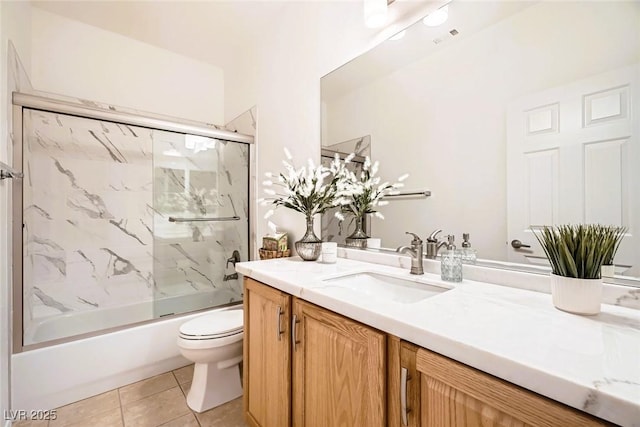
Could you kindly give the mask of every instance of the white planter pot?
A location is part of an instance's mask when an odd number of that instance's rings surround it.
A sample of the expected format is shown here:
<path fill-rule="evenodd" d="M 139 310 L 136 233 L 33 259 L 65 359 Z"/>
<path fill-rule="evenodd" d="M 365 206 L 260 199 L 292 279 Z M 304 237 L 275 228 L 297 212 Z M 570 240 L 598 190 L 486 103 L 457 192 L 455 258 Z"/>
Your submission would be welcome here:
<path fill-rule="evenodd" d="M 602 297 L 602 279 L 579 279 L 560 276 L 551 274 L 551 287 L 553 302 L 555 307 L 561 310 L 576 314 L 594 315 L 599 313 Z"/>

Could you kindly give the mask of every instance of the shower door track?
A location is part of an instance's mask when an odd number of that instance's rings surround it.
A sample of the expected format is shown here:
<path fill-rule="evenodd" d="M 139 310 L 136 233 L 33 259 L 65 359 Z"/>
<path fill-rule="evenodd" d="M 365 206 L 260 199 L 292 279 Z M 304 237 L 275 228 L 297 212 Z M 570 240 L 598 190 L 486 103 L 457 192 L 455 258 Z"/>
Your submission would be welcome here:
<path fill-rule="evenodd" d="M 108 110 L 83 104 L 79 105 L 72 102 L 36 95 L 13 92 L 13 105 L 33 109 L 65 114 L 87 118 L 169 131 L 184 133 L 249 144 L 254 144 L 254 137 L 220 129 L 212 125 L 152 114 L 147 116 L 143 114 L 136 114 L 115 110 Z"/>
<path fill-rule="evenodd" d="M 60 99 L 59 95 L 43 93 L 31 94 L 12 92 L 13 160 L 12 170 L 17 173 L 23 173 L 23 112 L 25 108 L 135 126 L 201 136 L 233 142 L 249 144 L 249 200 L 255 200 L 257 191 L 255 178 L 257 174 L 256 152 L 253 136 L 220 129 L 214 125 L 150 113 L 121 111 L 110 105 L 106 108 L 68 100 Z M 10 188 L 12 205 L 11 232 L 12 262 L 11 262 L 13 318 L 12 331 L 12 353 L 16 354 L 25 351 L 76 340 L 128 328 L 133 325 L 126 325 L 35 344 L 23 345 L 23 179 L 12 179 Z M 250 257 L 254 257 L 256 251 L 254 241 L 250 238 L 257 225 L 256 213 L 249 205 L 248 212 L 249 240 L 248 245 Z M 160 320 L 159 318 L 139 323 L 144 324 Z M 190 314 L 185 313 L 171 317 Z"/>

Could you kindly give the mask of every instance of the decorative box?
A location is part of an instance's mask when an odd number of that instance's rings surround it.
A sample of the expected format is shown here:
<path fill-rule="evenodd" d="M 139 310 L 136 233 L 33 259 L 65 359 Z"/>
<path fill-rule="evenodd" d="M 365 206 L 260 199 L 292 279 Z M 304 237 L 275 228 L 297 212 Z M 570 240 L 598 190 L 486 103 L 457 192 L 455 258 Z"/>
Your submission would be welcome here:
<path fill-rule="evenodd" d="M 260 259 L 263 260 L 277 258 L 285 257 L 289 257 L 291 251 L 288 249 L 284 251 L 268 250 L 260 247 L 259 251 Z"/>
<path fill-rule="evenodd" d="M 277 233 L 279 234 L 268 235 L 263 237 L 263 249 L 272 251 L 283 252 L 288 249 L 288 237 L 286 233 Z"/>

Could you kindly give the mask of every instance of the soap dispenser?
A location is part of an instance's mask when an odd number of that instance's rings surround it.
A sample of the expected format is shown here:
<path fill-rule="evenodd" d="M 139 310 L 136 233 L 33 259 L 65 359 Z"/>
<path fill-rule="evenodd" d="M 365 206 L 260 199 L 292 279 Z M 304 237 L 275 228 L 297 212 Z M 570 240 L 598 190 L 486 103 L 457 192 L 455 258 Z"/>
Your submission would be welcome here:
<path fill-rule="evenodd" d="M 451 235 L 447 235 L 447 247 L 441 256 L 441 279 L 445 281 L 456 282 L 462 281 L 462 259 L 459 251 L 456 251 L 456 247 L 454 243 L 455 236 Z"/>
<path fill-rule="evenodd" d="M 469 233 L 463 233 L 463 239 L 461 253 L 462 262 L 466 264 L 475 264 L 477 257 L 477 251 L 471 247 L 469 240 Z"/>

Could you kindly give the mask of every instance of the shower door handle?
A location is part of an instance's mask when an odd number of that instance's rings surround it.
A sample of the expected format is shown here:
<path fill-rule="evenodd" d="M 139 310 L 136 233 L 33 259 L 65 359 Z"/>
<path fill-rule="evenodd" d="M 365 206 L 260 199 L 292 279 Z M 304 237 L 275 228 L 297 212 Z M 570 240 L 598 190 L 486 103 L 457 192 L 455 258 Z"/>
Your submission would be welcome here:
<path fill-rule="evenodd" d="M 281 322 L 283 314 L 284 314 L 282 310 L 281 306 L 277 306 L 277 340 L 281 342 L 282 336 L 283 333 L 284 335 L 284 332 L 281 327 Z"/>
<path fill-rule="evenodd" d="M 205 222 L 228 221 L 237 221 L 241 218 L 237 216 L 227 217 L 203 217 L 181 218 L 171 216 L 168 218 L 169 222 Z"/>

